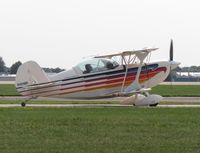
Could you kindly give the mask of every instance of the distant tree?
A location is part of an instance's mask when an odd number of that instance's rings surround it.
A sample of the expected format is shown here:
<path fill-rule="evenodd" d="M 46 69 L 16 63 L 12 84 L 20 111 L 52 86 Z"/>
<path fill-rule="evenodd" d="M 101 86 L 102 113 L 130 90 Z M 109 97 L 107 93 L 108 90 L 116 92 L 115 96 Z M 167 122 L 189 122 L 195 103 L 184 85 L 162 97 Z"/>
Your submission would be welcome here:
<path fill-rule="evenodd" d="M 183 67 L 181 68 L 181 72 L 200 72 L 200 66 L 191 66 L 187 67 Z"/>
<path fill-rule="evenodd" d="M 3 73 L 5 70 L 5 62 L 4 62 L 2 57 L 0 57 L 0 73 Z"/>
<path fill-rule="evenodd" d="M 64 71 L 64 69 L 61 69 L 57 67 L 58 68 L 53 69 L 52 72 L 54 73 L 58 73 Z"/>
<path fill-rule="evenodd" d="M 182 67 L 182 72 L 189 72 L 190 68 L 191 67 Z"/>
<path fill-rule="evenodd" d="M 181 72 L 182 70 L 182 68 L 178 66 L 178 67 L 173 70 L 173 71 L 177 72 Z"/>
<path fill-rule="evenodd" d="M 18 61 L 12 65 L 10 69 L 10 74 L 16 74 L 19 67 L 22 63 L 19 61 Z"/>
<path fill-rule="evenodd" d="M 196 66 L 191 66 L 190 68 L 190 72 L 198 72 L 198 67 Z"/>
<path fill-rule="evenodd" d="M 64 71 L 64 69 L 61 69 L 57 67 L 58 68 L 43 68 L 43 70 L 47 73 L 58 73 Z"/>
<path fill-rule="evenodd" d="M 6 74 L 10 74 L 10 68 L 5 66 L 4 69 L 4 73 Z"/>

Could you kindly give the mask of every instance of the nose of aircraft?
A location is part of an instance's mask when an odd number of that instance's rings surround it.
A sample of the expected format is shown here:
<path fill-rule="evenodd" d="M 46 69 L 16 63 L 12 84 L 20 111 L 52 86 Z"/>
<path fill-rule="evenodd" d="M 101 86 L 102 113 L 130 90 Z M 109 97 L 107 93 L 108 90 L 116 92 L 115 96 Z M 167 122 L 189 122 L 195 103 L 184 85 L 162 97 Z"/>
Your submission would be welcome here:
<path fill-rule="evenodd" d="M 170 61 L 170 65 L 172 71 L 174 69 L 179 66 L 177 65 L 180 65 L 180 62 L 172 61 Z"/>

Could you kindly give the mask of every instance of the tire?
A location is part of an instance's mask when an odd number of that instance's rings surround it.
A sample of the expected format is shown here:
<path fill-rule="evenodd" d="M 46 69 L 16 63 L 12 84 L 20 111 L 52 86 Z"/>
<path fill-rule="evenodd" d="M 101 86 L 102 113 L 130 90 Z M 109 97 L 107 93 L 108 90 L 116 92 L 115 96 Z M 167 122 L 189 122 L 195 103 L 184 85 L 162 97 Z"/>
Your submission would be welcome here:
<path fill-rule="evenodd" d="M 25 101 L 24 103 L 23 101 L 21 104 L 22 107 L 25 107 L 26 105 Z"/>

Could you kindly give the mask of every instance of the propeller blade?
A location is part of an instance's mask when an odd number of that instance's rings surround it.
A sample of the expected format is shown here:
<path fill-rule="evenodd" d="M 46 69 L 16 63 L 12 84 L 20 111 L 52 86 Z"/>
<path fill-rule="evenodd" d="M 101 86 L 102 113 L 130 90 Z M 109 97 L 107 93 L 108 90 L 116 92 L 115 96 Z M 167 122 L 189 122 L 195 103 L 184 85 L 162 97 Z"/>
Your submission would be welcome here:
<path fill-rule="evenodd" d="M 168 60 L 173 61 L 173 40 L 171 38 L 170 51 L 170 59 Z"/>

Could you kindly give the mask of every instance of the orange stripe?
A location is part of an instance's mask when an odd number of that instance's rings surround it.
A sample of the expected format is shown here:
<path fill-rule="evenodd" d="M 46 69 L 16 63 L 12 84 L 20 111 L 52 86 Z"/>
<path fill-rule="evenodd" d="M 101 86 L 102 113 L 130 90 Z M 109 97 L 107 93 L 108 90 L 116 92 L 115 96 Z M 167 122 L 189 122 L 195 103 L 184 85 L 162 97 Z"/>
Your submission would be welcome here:
<path fill-rule="evenodd" d="M 106 88 L 107 89 L 115 87 L 122 86 L 122 83 L 118 83 L 116 84 L 105 86 L 97 87 L 86 89 L 79 90 L 68 92 L 60 93 L 59 95 L 71 94 L 72 93 L 79 92 L 88 91 L 101 89 Z M 132 82 L 133 81 L 129 81 L 125 83 L 125 86 L 127 86 L 131 84 Z"/>
<path fill-rule="evenodd" d="M 117 83 L 117 84 L 105 86 L 97 87 L 86 89 L 79 90 L 68 92 L 60 93 L 60 95 L 70 94 L 72 93 L 79 92 L 88 91 L 101 89 L 105 88 L 107 89 L 115 87 L 122 86 L 122 83 Z M 147 75 L 140 77 L 139 82 L 142 83 L 150 79 L 157 74 L 155 71 L 154 73 L 150 73 Z M 124 86 L 126 86 L 130 85 L 133 81 L 134 80 L 129 77 L 127 77 L 126 81 Z M 135 77 L 136 76 L 132 77 L 135 78 Z M 145 77 L 147 78 L 144 78 Z"/>

